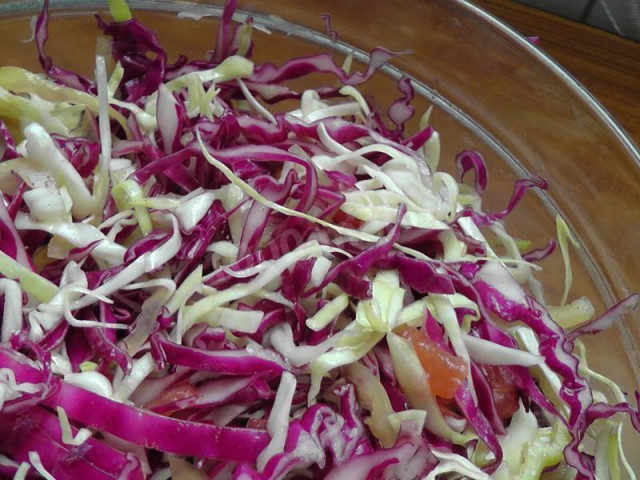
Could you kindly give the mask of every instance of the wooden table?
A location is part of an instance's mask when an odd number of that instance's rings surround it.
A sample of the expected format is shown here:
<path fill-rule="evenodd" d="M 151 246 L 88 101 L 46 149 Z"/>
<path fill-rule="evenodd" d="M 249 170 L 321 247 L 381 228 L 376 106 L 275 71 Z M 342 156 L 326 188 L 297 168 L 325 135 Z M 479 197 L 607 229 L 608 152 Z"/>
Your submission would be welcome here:
<path fill-rule="evenodd" d="M 636 144 L 640 146 L 640 43 L 570 20 L 517 3 L 513 0 L 472 0 L 477 5 L 484 9 L 525 35 L 540 37 L 539 47 L 551 56 L 580 82 L 603 104 L 629 134 Z"/>

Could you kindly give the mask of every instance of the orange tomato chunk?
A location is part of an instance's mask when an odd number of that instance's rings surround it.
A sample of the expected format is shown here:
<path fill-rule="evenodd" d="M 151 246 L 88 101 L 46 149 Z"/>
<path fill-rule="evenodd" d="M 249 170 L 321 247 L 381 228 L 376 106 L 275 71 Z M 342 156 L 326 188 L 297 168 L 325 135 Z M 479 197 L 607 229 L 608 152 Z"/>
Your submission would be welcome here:
<path fill-rule="evenodd" d="M 354 229 L 358 229 L 362 226 L 364 222 L 346 213 L 341 210 L 339 210 L 333 214 L 333 222 L 334 224 Z"/>
<path fill-rule="evenodd" d="M 463 383 L 467 375 L 467 366 L 464 360 L 451 354 L 443 349 L 435 342 L 428 337 L 423 331 L 413 327 L 403 325 L 395 330 L 395 333 L 410 341 L 427 375 L 430 389 L 435 396 L 447 399 L 453 398 L 461 384 Z"/>
<path fill-rule="evenodd" d="M 178 382 L 166 390 L 158 397 L 145 405 L 145 408 L 150 409 L 172 403 L 181 400 L 198 397 L 198 391 L 187 379 L 182 381 Z M 163 413 L 165 416 L 170 416 L 177 410 L 173 409 Z"/>
<path fill-rule="evenodd" d="M 479 364 L 480 369 L 484 374 L 491 388 L 498 415 L 503 419 L 508 419 L 512 417 L 515 412 L 519 407 L 519 402 L 518 391 L 507 369 L 497 365 Z"/>
<path fill-rule="evenodd" d="M 263 430 L 267 428 L 267 419 L 265 418 L 249 418 L 246 425 L 247 428 L 256 429 L 261 429 Z"/>

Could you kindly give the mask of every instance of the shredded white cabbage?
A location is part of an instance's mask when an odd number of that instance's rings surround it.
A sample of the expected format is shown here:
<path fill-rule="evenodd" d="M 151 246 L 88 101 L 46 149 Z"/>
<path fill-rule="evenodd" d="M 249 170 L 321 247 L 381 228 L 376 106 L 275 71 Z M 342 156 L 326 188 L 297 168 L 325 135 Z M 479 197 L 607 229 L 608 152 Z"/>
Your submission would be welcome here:
<path fill-rule="evenodd" d="M 28 462 L 22 462 L 18 467 L 15 474 L 13 478 L 13 480 L 25 480 L 27 477 L 27 475 L 31 466 Z"/>
<path fill-rule="evenodd" d="M 312 316 L 307 319 L 306 322 L 307 327 L 315 331 L 321 330 L 334 320 L 341 313 L 349 306 L 349 297 L 345 293 L 336 297 L 319 310 Z"/>
<path fill-rule="evenodd" d="M 43 386 L 39 384 L 35 384 L 27 382 L 17 383 L 14 372 L 7 368 L 0 368 L 0 412 L 1 412 L 5 403 L 20 398 L 24 394 L 32 394 L 42 390 Z"/>
<path fill-rule="evenodd" d="M 28 456 L 31 464 L 36 471 L 46 480 L 56 480 L 45 468 L 42 463 L 42 462 L 38 453 L 34 451 L 30 451 Z"/>
<path fill-rule="evenodd" d="M 24 135 L 27 141 L 26 146 L 28 157 L 42 168 L 48 170 L 60 181 L 64 182 L 60 187 L 64 185 L 67 189 L 72 200 L 71 212 L 75 219 L 82 220 L 91 214 L 94 205 L 92 197 L 82 178 L 72 165 L 56 146 L 47 131 L 40 124 L 33 123 L 24 128 Z"/>
<path fill-rule="evenodd" d="M 100 373 L 95 371 L 86 371 L 79 373 L 68 373 L 64 375 L 65 382 L 95 393 L 107 398 L 113 398 L 113 387 L 111 381 L 106 377 Z"/>
<path fill-rule="evenodd" d="M 568 247 L 568 243 L 571 242 L 577 249 L 580 245 L 579 244 L 572 234 L 568 226 L 562 217 L 558 216 L 556 218 L 556 225 L 558 241 L 563 260 L 565 271 L 565 277 L 564 288 L 560 303 L 561 306 L 566 303 L 571 286 L 573 277 L 570 262 Z"/>
<path fill-rule="evenodd" d="M 286 437 L 288 429 L 291 406 L 296 386 L 296 378 L 290 372 L 283 372 L 274 402 L 274 406 L 268 419 L 267 426 L 267 430 L 271 437 L 271 441 L 267 446 L 260 454 L 257 461 L 258 470 L 262 471 L 267 462 L 273 455 L 282 451 L 285 445 Z"/>
<path fill-rule="evenodd" d="M 62 435 L 61 433 L 62 442 L 68 445 L 77 446 L 82 445 L 86 440 L 92 436 L 92 432 L 90 430 L 85 428 L 79 429 L 75 437 L 73 436 L 72 429 L 65 411 L 63 408 L 58 406 L 56 409 L 59 418 Z"/>
<path fill-rule="evenodd" d="M 11 279 L 2 278 L 0 281 L 0 293 L 4 298 L 4 302 L 1 333 L 0 338 L 0 343 L 7 344 L 10 339 L 12 334 L 19 331 L 22 327 L 23 322 L 22 317 L 22 293 L 19 284 Z"/>

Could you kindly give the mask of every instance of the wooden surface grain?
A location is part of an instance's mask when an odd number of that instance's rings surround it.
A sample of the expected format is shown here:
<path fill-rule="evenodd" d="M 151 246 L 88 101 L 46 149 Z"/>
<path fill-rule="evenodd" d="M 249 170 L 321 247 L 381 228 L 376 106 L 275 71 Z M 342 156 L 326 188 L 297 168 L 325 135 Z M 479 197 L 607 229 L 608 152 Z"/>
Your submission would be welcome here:
<path fill-rule="evenodd" d="M 636 144 L 640 146 L 640 43 L 567 19 L 517 3 L 512 0 L 472 0 L 475 4 L 484 9 L 525 35 L 539 37 L 539 47 L 553 58 L 589 90 L 607 109 L 629 134 Z"/>

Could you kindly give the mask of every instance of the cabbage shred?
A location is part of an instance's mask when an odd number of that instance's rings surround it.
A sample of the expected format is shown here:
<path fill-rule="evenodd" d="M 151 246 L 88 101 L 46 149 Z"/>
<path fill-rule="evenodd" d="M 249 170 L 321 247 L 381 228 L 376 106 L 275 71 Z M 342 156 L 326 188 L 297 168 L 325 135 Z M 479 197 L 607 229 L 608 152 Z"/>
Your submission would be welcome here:
<path fill-rule="evenodd" d="M 113 62 L 98 53 L 93 80 L 56 66 L 46 52 L 48 2 L 35 23 L 35 40 L 46 76 L 11 66 L 0 66 L 0 275 L 3 315 L 0 341 L 0 471 L 19 480 L 34 471 L 45 478 L 139 479 L 154 478 L 285 479 L 307 474 L 317 478 L 538 478 L 544 470 L 560 468 L 580 479 L 635 477 L 622 449 L 620 412 L 640 431 L 640 416 L 615 383 L 588 367 L 579 335 L 600 331 L 639 303 L 635 294 L 598 317 L 587 297 L 571 298 L 568 241 L 579 247 L 565 221 L 558 219 L 558 241 L 537 250 L 507 234 L 504 221 L 529 189 L 547 187 L 542 178 L 521 179 L 503 211 L 484 212 L 481 199 L 488 182 L 488 169 L 479 152 L 463 151 L 456 158 L 460 179 L 440 170 L 440 139 L 426 112 L 413 134 L 405 127 L 414 113 L 412 80 L 398 81 L 399 97 L 385 113 L 375 108 L 357 88 L 397 54 L 380 47 L 373 50 L 366 70 L 353 72 L 350 56 L 340 66 L 327 54 L 292 59 L 280 66 L 251 61 L 253 19 L 234 25 L 235 0 L 226 2 L 214 50 L 204 60 L 171 62 L 152 31 L 133 18 L 125 1 L 109 0 L 113 21 L 97 20 L 101 31 L 112 38 Z M 558 243 L 565 268 L 565 289 L 558 305 L 548 304 L 534 275 L 537 261 L 551 254 Z M 318 73 L 333 75 L 334 82 L 299 92 L 288 81 Z M 293 100 L 298 107 L 285 113 L 271 105 Z M 443 398 L 441 383 L 453 381 L 452 397 Z"/>

